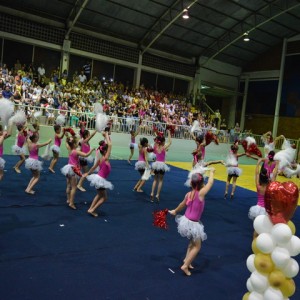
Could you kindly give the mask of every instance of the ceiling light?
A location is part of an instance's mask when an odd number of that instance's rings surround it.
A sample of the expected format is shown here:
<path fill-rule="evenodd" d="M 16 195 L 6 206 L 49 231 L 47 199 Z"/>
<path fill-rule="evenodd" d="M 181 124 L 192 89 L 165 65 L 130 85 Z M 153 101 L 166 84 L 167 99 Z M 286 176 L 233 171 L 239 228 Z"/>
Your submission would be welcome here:
<path fill-rule="evenodd" d="M 250 39 L 248 35 L 248 32 L 244 33 L 243 37 L 244 36 L 243 40 L 246 42 L 250 41 Z"/>
<path fill-rule="evenodd" d="M 184 9 L 183 12 L 182 18 L 185 19 L 189 19 L 188 9 Z"/>

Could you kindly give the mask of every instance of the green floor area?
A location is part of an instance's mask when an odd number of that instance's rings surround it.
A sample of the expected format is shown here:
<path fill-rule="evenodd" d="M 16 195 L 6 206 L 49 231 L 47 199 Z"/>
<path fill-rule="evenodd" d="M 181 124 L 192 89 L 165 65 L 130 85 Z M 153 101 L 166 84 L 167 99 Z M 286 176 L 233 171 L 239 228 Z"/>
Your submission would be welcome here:
<path fill-rule="evenodd" d="M 191 152 L 195 149 L 196 145 L 193 140 L 172 139 L 172 144 L 167 154 L 167 162 L 192 162 L 192 157 Z M 111 136 L 113 144 L 112 153 L 112 159 L 128 159 L 130 152 L 129 148 L 130 138 L 130 134 L 112 132 Z M 206 161 L 223 159 L 225 160 L 231 145 L 222 143 L 218 145 L 212 143 L 207 146 L 205 159 Z M 50 137 L 54 142 L 54 130 L 52 126 L 45 126 L 41 125 L 40 130 L 40 143 L 47 141 Z M 13 128 L 12 132 L 12 136 L 5 141 L 4 150 L 4 154 L 12 154 L 11 149 L 15 143 L 17 132 L 16 128 Z M 92 147 L 98 147 L 98 144 L 103 138 L 102 134 L 98 133 L 91 139 L 90 143 Z M 249 165 L 256 164 L 255 160 L 245 157 L 241 157 L 239 160 L 240 164 L 245 164 Z M 61 149 L 61 157 L 67 157 L 68 155 L 67 150 L 63 142 Z M 154 140 L 154 136 L 144 136 L 148 138 L 149 144 L 153 144 Z M 138 157 L 138 152 L 136 148 L 133 158 L 135 161 Z M 136 139 L 137 144 L 142 136 L 138 135 Z M 242 146 L 240 146 L 239 152 L 243 152 Z M 75 133 L 80 130 L 75 129 Z M 43 149 L 39 152 L 42 153 Z"/>

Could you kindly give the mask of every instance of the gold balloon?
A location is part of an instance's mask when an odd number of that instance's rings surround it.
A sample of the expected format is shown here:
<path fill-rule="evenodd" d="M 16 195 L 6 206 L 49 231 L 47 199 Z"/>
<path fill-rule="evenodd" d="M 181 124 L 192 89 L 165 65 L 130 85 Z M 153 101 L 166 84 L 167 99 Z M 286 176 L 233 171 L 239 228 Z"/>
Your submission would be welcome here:
<path fill-rule="evenodd" d="M 272 272 L 274 270 L 275 266 L 270 255 L 261 253 L 257 253 L 255 256 L 254 261 L 255 269 L 256 267 L 257 271 L 263 274 L 267 274 Z"/>
<path fill-rule="evenodd" d="M 257 248 L 256 243 L 256 239 L 257 238 L 253 239 L 252 244 L 252 250 L 254 254 L 256 254 L 261 253 L 259 249 Z"/>
<path fill-rule="evenodd" d="M 277 288 L 279 289 L 284 285 L 286 278 L 284 274 L 279 270 L 275 270 L 271 272 L 268 278 L 270 284 L 273 288 Z"/>
<path fill-rule="evenodd" d="M 282 293 L 285 298 L 292 297 L 290 296 L 294 295 L 296 288 L 295 283 L 293 279 L 286 279 L 284 283 L 281 287 L 280 289 Z"/>
<path fill-rule="evenodd" d="M 288 221 L 287 225 L 288 225 L 291 230 L 293 235 L 295 235 L 296 231 L 296 228 L 293 222 L 292 221 Z"/>
<path fill-rule="evenodd" d="M 250 295 L 250 292 L 248 292 L 245 294 L 244 295 L 242 299 L 243 300 L 248 300 Z"/>

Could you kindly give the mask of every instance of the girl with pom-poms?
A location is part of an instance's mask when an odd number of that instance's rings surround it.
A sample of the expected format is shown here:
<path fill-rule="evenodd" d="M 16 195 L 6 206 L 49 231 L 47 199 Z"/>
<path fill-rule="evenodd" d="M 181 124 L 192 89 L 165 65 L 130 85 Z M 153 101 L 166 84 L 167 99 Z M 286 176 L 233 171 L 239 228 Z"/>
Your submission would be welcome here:
<path fill-rule="evenodd" d="M 11 134 L 3 130 L 2 125 L 0 125 L 0 181 L 2 180 L 4 172 L 3 172 L 5 165 L 5 160 L 2 158 L 3 154 L 3 148 L 4 140 L 8 138 L 10 135 Z"/>
<path fill-rule="evenodd" d="M 238 141 L 236 141 L 232 146 L 231 144 L 231 149 L 226 161 L 225 164 L 227 168 L 227 178 L 225 190 L 224 199 L 226 199 L 227 198 L 228 190 L 232 179 L 232 188 L 231 192 L 230 199 L 233 199 L 236 187 L 237 178 L 241 175 L 242 171 L 238 166 L 238 158 L 242 156 L 246 155 L 246 153 L 242 153 L 238 154 L 238 149 L 239 149 L 238 145 Z"/>
<path fill-rule="evenodd" d="M 76 207 L 74 203 L 74 200 L 77 188 L 77 175 L 81 176 L 80 169 L 79 160 L 79 156 L 83 157 L 87 157 L 92 153 L 94 149 L 90 149 L 89 153 L 85 153 L 79 150 L 77 150 L 78 144 L 78 142 L 75 136 L 70 136 L 72 137 L 67 137 L 66 142 L 66 146 L 68 150 L 69 154 L 68 164 L 64 166 L 61 170 L 62 174 L 66 176 L 67 184 L 66 192 L 67 196 L 67 202 L 70 208 L 74 209 L 75 211 Z"/>
<path fill-rule="evenodd" d="M 138 131 L 132 130 L 130 132 L 130 143 L 129 145 L 130 153 L 129 157 L 127 161 L 128 161 L 128 164 L 131 164 L 131 158 L 133 157 L 134 153 L 134 149 L 137 148 L 137 145 L 135 141 L 136 136 L 139 134 L 140 130 L 139 126 L 137 130 Z"/>
<path fill-rule="evenodd" d="M 264 152 L 266 159 L 270 151 L 274 151 L 276 145 L 279 140 L 284 138 L 284 136 L 282 135 L 279 136 L 274 139 L 271 131 L 269 131 L 264 134 L 263 134 L 261 138 L 264 144 Z"/>
<path fill-rule="evenodd" d="M 146 168 L 149 169 L 149 165 L 147 157 L 147 155 L 148 139 L 144 137 L 140 139 L 140 142 L 138 146 L 139 148 L 139 155 L 138 160 L 135 165 L 135 169 L 136 171 L 137 169 L 141 176 L 141 179 L 139 179 L 134 188 L 133 191 L 139 192 L 143 192 L 143 190 L 141 189 L 145 183 L 145 180 L 142 178 L 144 174 Z"/>
<path fill-rule="evenodd" d="M 90 146 L 89 142 L 92 137 L 94 137 L 97 132 L 98 131 L 94 131 L 91 135 L 90 132 L 88 130 L 84 130 L 84 131 L 82 134 L 82 138 L 79 142 L 80 147 L 82 152 L 87 153 L 89 152 L 91 147 Z M 93 158 L 91 157 L 86 158 L 84 157 L 80 157 L 79 160 L 81 168 L 83 173 L 87 173 L 88 171 L 88 162 L 92 163 L 93 162 Z M 83 176 L 82 176 L 79 181 L 77 188 L 83 192 L 87 191 L 82 186 L 85 179 Z"/>
<path fill-rule="evenodd" d="M 40 172 L 42 169 L 42 162 L 38 160 L 38 156 L 39 148 L 43 147 L 51 143 L 51 139 L 50 139 L 46 142 L 45 143 L 37 144 L 39 138 L 37 134 L 35 133 L 30 133 L 32 134 L 27 136 L 27 142 L 29 154 L 29 158 L 26 159 L 25 164 L 25 168 L 31 170 L 33 176 L 30 181 L 25 191 L 28 194 L 35 194 L 35 192 L 33 188 L 37 183 L 39 180 L 40 176 Z"/>
<path fill-rule="evenodd" d="M 190 240 L 187 250 L 185 258 L 181 267 L 181 269 L 187 276 L 191 275 L 190 269 L 193 269 L 192 263 L 200 250 L 202 242 L 207 239 L 207 235 L 204 231 L 204 227 L 200 220 L 204 210 L 205 202 L 205 197 L 212 187 L 213 186 L 215 169 L 211 167 L 208 181 L 206 185 L 204 185 L 204 179 L 202 174 L 198 173 L 194 173 L 191 178 L 191 183 L 192 191 L 186 194 L 183 201 L 179 204 L 177 208 L 169 211 L 170 214 L 175 216 L 177 213 L 186 207 L 185 216 L 178 215 L 175 219 L 178 225 L 178 231 L 181 236 L 186 237 Z"/>
<path fill-rule="evenodd" d="M 54 169 L 58 161 L 59 157 L 61 142 L 65 134 L 65 133 L 64 129 L 63 131 L 61 125 L 57 124 L 55 124 L 54 127 L 55 134 L 54 141 L 54 145 L 51 146 L 50 150 L 52 150 L 53 155 L 53 159 L 51 160 L 49 168 L 48 168 L 51 173 L 55 173 L 55 171 Z"/>
<path fill-rule="evenodd" d="M 155 138 L 155 142 L 153 151 L 156 156 L 156 161 L 152 164 L 151 168 L 154 173 L 154 180 L 152 186 L 151 195 L 150 195 L 152 203 L 154 199 L 154 195 L 156 187 L 157 185 L 157 190 L 156 195 L 155 197 L 157 202 L 159 202 L 160 193 L 162 188 L 164 175 L 166 171 L 168 171 L 171 169 L 166 165 L 165 161 L 166 157 L 166 152 L 169 148 L 171 144 L 172 143 L 171 138 L 170 130 L 168 130 L 168 141 L 169 142 L 165 143 L 165 137 L 161 135 L 159 135 Z"/>
<path fill-rule="evenodd" d="M 23 125 L 17 125 L 18 134 L 17 136 L 16 143 L 12 148 L 13 153 L 19 155 L 20 159 L 16 164 L 14 167 L 14 169 L 17 173 L 21 173 L 20 167 L 25 161 L 25 150 L 24 145 L 26 141 L 27 134 L 26 127 Z"/>
<path fill-rule="evenodd" d="M 95 187 L 97 190 L 97 194 L 93 200 L 91 205 L 89 209 L 88 208 L 88 213 L 94 217 L 98 217 L 98 214 L 94 211 L 103 204 L 107 199 L 107 194 L 106 189 L 112 190 L 113 186 L 110 182 L 106 180 L 111 172 L 111 166 L 109 160 L 112 148 L 112 144 L 111 140 L 107 131 L 103 133 L 105 140 L 100 141 L 98 150 L 99 149 L 101 156 L 95 163 L 93 167 L 89 171 L 89 172 L 84 174 L 83 177 L 86 177 L 89 182 L 90 180 L 90 185 Z M 97 167 L 99 167 L 98 174 L 92 174 Z"/>

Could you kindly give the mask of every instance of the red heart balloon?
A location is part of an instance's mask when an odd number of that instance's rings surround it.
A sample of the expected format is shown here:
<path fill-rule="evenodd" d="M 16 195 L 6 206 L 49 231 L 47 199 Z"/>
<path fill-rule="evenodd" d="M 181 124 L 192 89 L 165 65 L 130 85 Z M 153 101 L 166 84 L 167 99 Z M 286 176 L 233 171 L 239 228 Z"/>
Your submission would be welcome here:
<path fill-rule="evenodd" d="M 296 184 L 292 182 L 286 182 L 282 183 L 275 181 L 269 184 L 266 189 L 265 194 L 265 207 L 268 214 L 273 224 L 282 223 L 286 223 L 292 218 L 297 207 L 298 202 L 299 192 L 298 188 Z"/>

